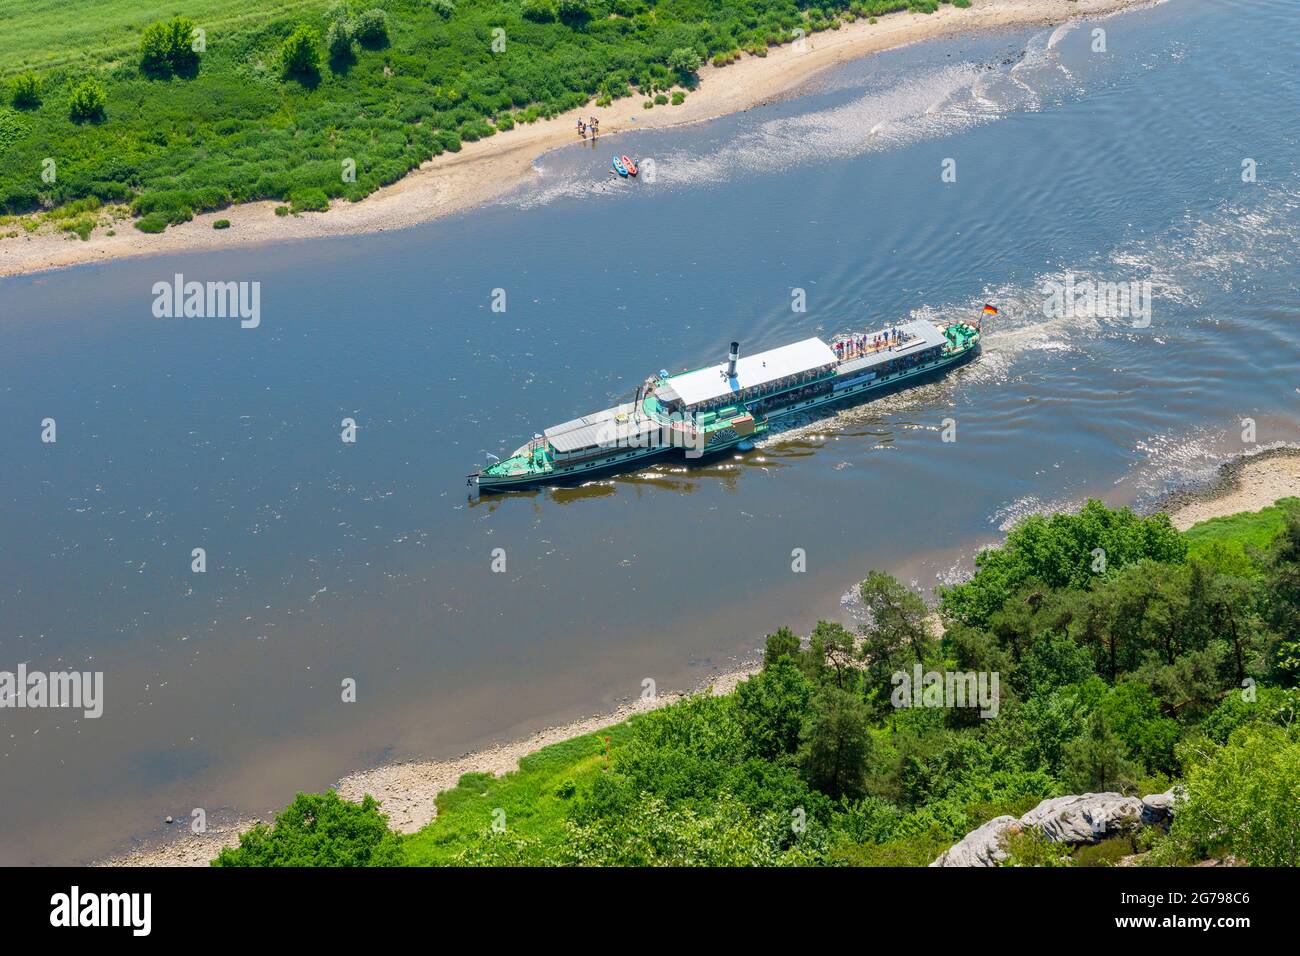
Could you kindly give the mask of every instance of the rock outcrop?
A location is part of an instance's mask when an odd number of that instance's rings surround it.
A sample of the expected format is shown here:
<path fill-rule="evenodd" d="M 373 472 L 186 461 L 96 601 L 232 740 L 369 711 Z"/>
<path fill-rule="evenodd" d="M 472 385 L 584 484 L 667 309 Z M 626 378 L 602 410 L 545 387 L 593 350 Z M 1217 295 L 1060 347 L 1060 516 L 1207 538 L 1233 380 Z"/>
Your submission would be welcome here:
<path fill-rule="evenodd" d="M 1167 824 L 1175 812 L 1177 801 L 1183 797 L 1174 787 L 1165 793 L 1138 798 L 1111 792 L 1066 796 L 1044 800 L 1018 820 L 1010 816 L 999 816 L 977 828 L 934 860 L 930 866 L 996 866 L 1006 859 L 1005 839 L 1008 834 L 1033 827 L 1041 831 L 1050 842 L 1077 845 L 1094 843 L 1145 826 Z"/>
<path fill-rule="evenodd" d="M 1105 793 L 1067 796 L 1045 800 L 1021 818 L 1022 824 L 1039 828 L 1050 842 L 1072 844 L 1095 843 L 1112 836 L 1135 829 L 1142 824 L 1144 806 L 1140 799 L 1109 792 Z"/>
<path fill-rule="evenodd" d="M 1019 820 L 1009 815 L 1004 815 L 992 819 L 968 834 L 958 843 L 942 853 L 930 866 L 937 867 L 997 867 L 1008 855 L 1004 845 L 1004 838 L 1008 833 L 1019 829 Z"/>

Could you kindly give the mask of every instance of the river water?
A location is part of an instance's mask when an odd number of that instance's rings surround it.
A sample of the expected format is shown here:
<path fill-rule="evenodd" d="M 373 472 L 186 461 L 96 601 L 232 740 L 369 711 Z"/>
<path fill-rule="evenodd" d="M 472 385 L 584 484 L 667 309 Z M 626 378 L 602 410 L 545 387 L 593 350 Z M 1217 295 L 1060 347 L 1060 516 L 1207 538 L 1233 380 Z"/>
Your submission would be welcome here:
<path fill-rule="evenodd" d="M 792 98 L 703 125 L 626 135 L 544 156 L 539 180 L 473 213 L 398 233 L 131 261 L 0 281 L 6 347 L 0 353 L 0 669 L 103 671 L 104 715 L 96 720 L 65 710 L 0 710 L 0 862 L 78 862 L 167 832 L 163 817 L 260 815 L 351 770 L 392 759 L 450 756 L 551 723 L 609 710 L 653 681 L 660 691 L 688 687 L 752 657 L 769 630 L 853 614 L 847 595 L 870 568 L 886 568 L 923 590 L 956 576 L 1017 517 L 1094 497 L 1139 506 L 1171 488 L 1205 480 L 1225 455 L 1300 438 L 1297 119 L 1300 47 L 1290 0 L 1177 0 L 1099 21 L 956 38 L 868 57 L 819 76 Z M 504 454 L 542 428 L 625 398 L 648 373 L 721 361 L 733 337 L 748 351 L 907 317 L 972 318 L 985 300 L 998 304 L 981 359 L 945 379 L 823 420 L 796 422 L 746 456 L 689 468 L 673 463 L 587 486 L 474 500 L 463 479 L 489 453 Z M 185 279 L 260 282 L 260 321 L 154 318 L 153 284 Z M 1066 282 L 1150 283 L 1149 321 L 1082 304 L 1063 316 L 1045 307 L 1048 288 Z M 655 182 L 619 182 L 606 173 L 613 150 L 654 160 Z M 342 419 L 357 421 L 357 441 L 341 442 Z M 191 572 L 192 549 L 206 550 L 206 572 Z M 56 443 L 39 440 L 45 418 L 56 421 Z M 356 702 L 341 700 L 345 679 L 356 680 Z"/>

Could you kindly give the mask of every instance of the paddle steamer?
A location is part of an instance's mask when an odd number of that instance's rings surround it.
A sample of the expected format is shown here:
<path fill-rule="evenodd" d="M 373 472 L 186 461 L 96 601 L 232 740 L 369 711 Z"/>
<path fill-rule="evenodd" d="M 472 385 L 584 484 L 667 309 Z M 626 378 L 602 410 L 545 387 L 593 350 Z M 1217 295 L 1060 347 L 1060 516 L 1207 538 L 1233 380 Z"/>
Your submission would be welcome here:
<path fill-rule="evenodd" d="M 591 478 L 604 474 L 633 470 L 662 455 L 696 459 L 733 449 L 746 450 L 780 418 L 828 406 L 862 402 L 883 391 L 904 387 L 972 359 L 979 350 L 981 325 L 962 322 L 941 326 L 922 319 L 874 332 L 838 335 L 829 343 L 814 337 L 741 358 L 738 343 L 732 341 L 727 362 L 673 374 L 664 371 L 647 379 L 631 401 L 545 429 L 505 459 L 494 461 L 468 476 L 468 483 L 492 492 Z"/>

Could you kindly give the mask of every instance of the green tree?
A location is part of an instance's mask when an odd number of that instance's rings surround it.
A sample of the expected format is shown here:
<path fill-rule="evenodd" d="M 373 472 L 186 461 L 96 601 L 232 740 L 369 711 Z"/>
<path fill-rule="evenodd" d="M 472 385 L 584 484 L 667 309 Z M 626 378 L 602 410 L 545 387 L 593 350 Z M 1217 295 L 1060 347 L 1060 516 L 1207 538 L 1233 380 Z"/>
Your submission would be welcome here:
<path fill-rule="evenodd" d="M 1186 802 L 1177 807 L 1167 841 L 1155 849 L 1153 863 L 1191 862 L 1220 851 L 1237 855 L 1253 866 L 1300 867 L 1300 742 L 1294 725 L 1287 727 L 1256 723 L 1235 730 L 1225 746 L 1200 752 L 1185 778 Z"/>
<path fill-rule="evenodd" d="M 938 646 L 926 622 L 927 610 L 921 598 L 885 572 L 871 571 L 858 589 L 869 621 L 862 628 L 861 657 L 865 662 L 867 674 L 867 696 L 879 714 L 885 710 L 893 688 L 892 675 L 899 671 L 905 671 L 933 654 Z"/>
<path fill-rule="evenodd" d="M 445 20 L 451 18 L 455 11 L 455 0 L 432 0 L 432 8 L 434 12 Z"/>
<path fill-rule="evenodd" d="M 304 24 L 299 24 L 283 42 L 281 46 L 281 57 L 285 74 L 309 77 L 317 75 L 321 56 L 321 44 L 319 32 Z"/>
<path fill-rule="evenodd" d="M 35 109 L 40 105 L 42 88 L 41 82 L 37 75 L 31 72 L 26 72 L 15 77 L 12 84 L 11 100 L 14 107 L 18 109 Z"/>
<path fill-rule="evenodd" d="M 381 47 L 388 43 L 389 35 L 388 15 L 384 10 L 377 8 L 372 8 L 359 13 L 355 20 L 355 37 L 364 46 L 371 48 Z M 442 3 L 451 5 L 454 11 L 454 3 L 450 0 L 441 0 Z"/>
<path fill-rule="evenodd" d="M 192 72 L 199 62 L 199 53 L 194 49 L 196 28 L 194 22 L 186 17 L 178 16 L 166 21 L 158 21 L 146 27 L 141 36 L 140 55 L 140 69 L 148 75 L 161 77 Z"/>
<path fill-rule="evenodd" d="M 784 657 L 766 668 L 760 673 L 739 684 L 736 689 L 736 718 L 740 725 L 747 754 L 768 761 L 778 761 L 797 752 L 800 741 L 800 731 L 807 716 L 812 690 L 809 682 L 793 661 Z"/>
<path fill-rule="evenodd" d="M 1163 513 L 1142 519 L 1126 508 L 1112 509 L 1091 498 L 1077 514 L 1032 515 L 1015 526 L 1002 547 L 987 549 L 976 557 L 976 574 L 965 583 L 940 590 L 943 614 L 975 626 L 986 626 L 991 616 L 1025 583 L 1033 579 L 1050 588 L 1088 589 L 1097 578 L 1144 558 L 1166 563 L 1183 563 L 1188 545 Z"/>
<path fill-rule="evenodd" d="M 344 801 L 332 790 L 322 794 L 299 793 L 291 804 L 277 815 L 273 826 L 259 824 L 241 835 L 239 847 L 223 849 L 211 865 L 224 867 L 247 866 L 340 866 L 355 867 L 400 865 L 402 859 L 400 837 L 388 828 L 388 818 L 380 812 L 378 802 L 369 794 L 358 804 Z"/>
<path fill-rule="evenodd" d="M 591 17 L 591 9 L 587 0 L 558 0 L 556 7 L 559 19 L 571 25 L 582 23 Z"/>
<path fill-rule="evenodd" d="M 702 59 L 699 53 L 692 47 L 679 47 L 670 53 L 667 60 L 667 66 L 678 74 L 684 81 L 697 72 L 702 65 Z"/>
<path fill-rule="evenodd" d="M 859 670 L 856 665 L 853 635 L 838 622 L 818 621 L 810 637 L 808 651 L 801 655 L 805 670 L 811 680 L 817 683 L 833 682 L 835 686 L 845 690 L 857 687 L 860 682 Z"/>
<path fill-rule="evenodd" d="M 797 659 L 801 643 L 799 637 L 788 628 L 783 626 L 774 633 L 766 636 L 764 656 L 764 667 L 770 666 L 782 658 Z"/>
<path fill-rule="evenodd" d="M 86 79 L 74 86 L 70 92 L 69 105 L 69 115 L 73 122 L 80 123 L 100 121 L 105 117 L 106 97 L 103 87 L 94 79 Z"/>
<path fill-rule="evenodd" d="M 1140 770 L 1130 758 L 1128 749 L 1100 714 L 1093 714 L 1083 735 L 1065 746 L 1063 774 L 1068 785 L 1077 791 L 1100 792 L 1128 792 L 1133 788 L 1141 774 Z"/>
<path fill-rule="evenodd" d="M 555 20 L 557 16 L 556 6 L 554 0 L 523 0 L 522 7 L 522 14 L 526 19 L 539 23 L 547 23 Z"/>
<path fill-rule="evenodd" d="M 868 732 L 869 717 L 865 704 L 857 694 L 828 685 L 819 690 L 812 700 L 810 713 L 802 730 L 798 760 L 802 773 L 811 786 L 834 798 L 855 799 L 863 795 L 868 766 L 873 754 L 873 741 Z"/>
<path fill-rule="evenodd" d="M 343 20 L 335 20 L 329 24 L 326 32 L 325 43 L 330 62 L 335 65 L 344 64 L 354 59 L 354 40 L 351 22 Z"/>

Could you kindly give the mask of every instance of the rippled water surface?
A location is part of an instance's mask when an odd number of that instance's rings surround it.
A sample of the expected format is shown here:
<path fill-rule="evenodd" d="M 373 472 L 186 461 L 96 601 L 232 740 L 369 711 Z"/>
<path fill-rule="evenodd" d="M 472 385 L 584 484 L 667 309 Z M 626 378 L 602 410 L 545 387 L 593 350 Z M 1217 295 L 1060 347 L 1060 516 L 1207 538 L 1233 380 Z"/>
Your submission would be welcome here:
<path fill-rule="evenodd" d="M 105 716 L 89 721 L 62 711 L 0 711 L 0 862 L 73 862 L 164 831 L 163 816 L 261 814 L 354 768 L 408 755 L 447 756 L 544 724 L 606 710 L 655 679 L 660 689 L 688 686 L 754 653 L 768 630 L 849 612 L 840 599 L 873 566 L 928 588 L 968 567 L 971 554 L 1024 514 L 1096 497 L 1140 505 L 1174 486 L 1205 479 L 1222 456 L 1242 451 L 1242 419 L 1253 419 L 1259 444 L 1298 440 L 1300 324 L 1295 244 L 1300 236 L 1295 5 L 1284 0 L 1177 0 L 1083 25 L 956 38 L 874 56 L 821 75 L 795 98 L 706 124 L 577 144 L 539 160 L 540 178 L 492 207 L 402 233 L 116 263 L 0 282 L 6 348 L 1 353 L 0 668 L 104 670 Z M 745 457 L 688 469 L 673 463 L 585 487 L 473 500 L 463 478 L 488 452 L 504 454 L 541 428 L 622 399 L 650 372 L 721 360 L 732 337 L 749 351 L 910 315 L 940 320 L 971 316 L 985 300 L 1000 305 L 979 361 L 938 382 L 824 419 L 795 422 Z M 151 285 L 178 272 L 188 279 L 261 281 L 262 324 L 153 318 Z M 1043 288 L 1066 279 L 1152 283 L 1150 327 L 1101 311 L 1047 318 Z M 654 160 L 655 182 L 621 182 L 606 174 L 613 149 Z M 344 416 L 360 424 L 355 446 L 338 440 Z M 39 443 L 39 422 L 57 420 L 58 443 Z M 190 573 L 192 548 L 207 549 L 208 572 Z M 340 681 L 357 680 L 357 703 L 340 702 Z M 792 549 L 807 551 L 807 573 L 791 573 Z M 505 549 L 506 573 L 489 571 L 493 548 Z M 506 289 L 507 312 L 490 311 L 493 289 Z M 792 289 L 806 290 L 807 312 L 791 311 Z M 944 160 L 956 161 L 956 183 L 940 181 Z M 956 421 L 956 442 L 941 441 L 943 419 Z"/>

